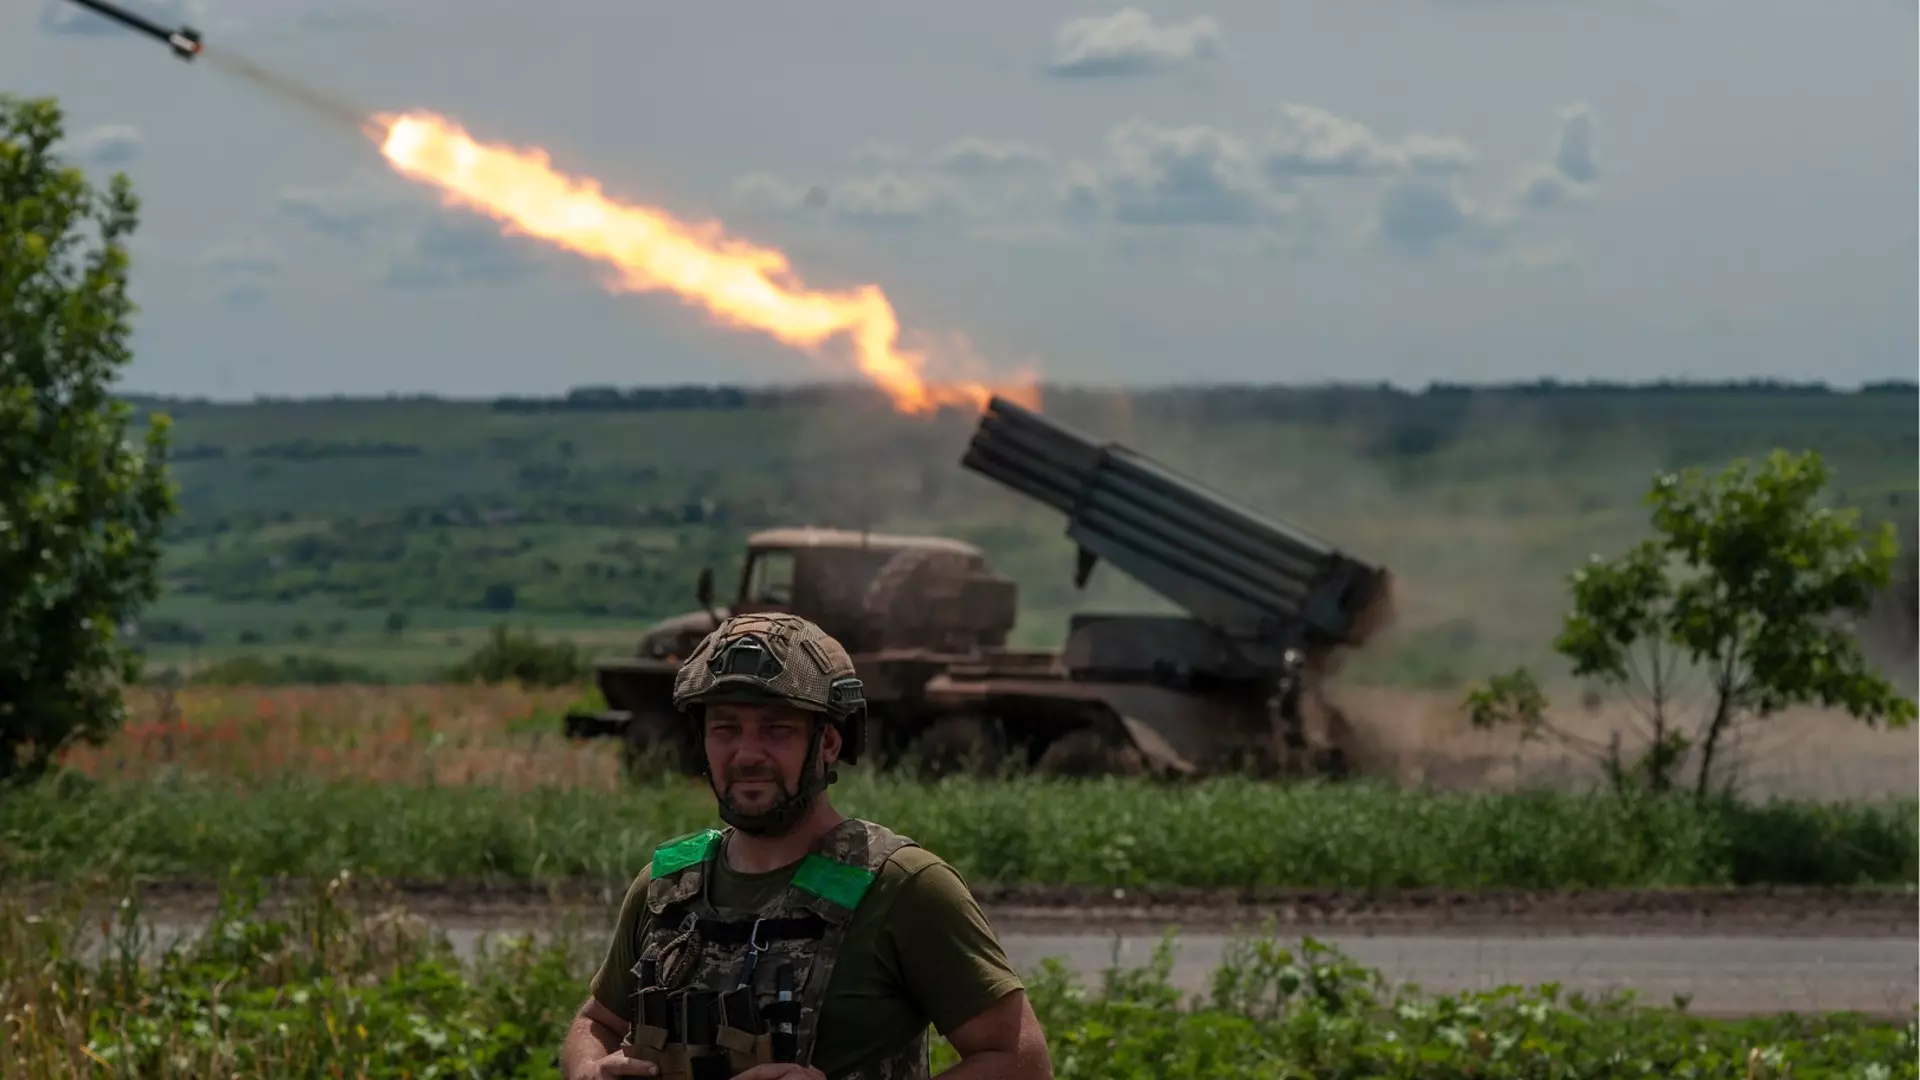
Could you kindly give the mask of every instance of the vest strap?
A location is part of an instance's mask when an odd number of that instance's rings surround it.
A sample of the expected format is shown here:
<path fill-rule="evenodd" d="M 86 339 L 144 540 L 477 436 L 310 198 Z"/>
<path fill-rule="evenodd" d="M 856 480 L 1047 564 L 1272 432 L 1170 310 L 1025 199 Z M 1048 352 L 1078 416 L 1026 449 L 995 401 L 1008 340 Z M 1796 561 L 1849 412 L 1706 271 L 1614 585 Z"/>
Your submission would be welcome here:
<path fill-rule="evenodd" d="M 722 835 L 718 830 L 708 829 L 672 839 L 656 848 L 653 857 L 651 875 L 656 880 L 676 873 L 688 867 L 705 863 L 716 851 Z"/>
<path fill-rule="evenodd" d="M 850 912 L 856 909 L 875 879 L 875 874 L 863 867 L 827 858 L 817 854 L 809 854 L 802 861 L 791 880 L 792 887 L 834 904 Z"/>
<path fill-rule="evenodd" d="M 779 940 L 820 940 L 826 932 L 827 923 L 815 914 L 804 916 L 755 920 L 733 920 L 699 919 L 694 926 L 699 938 L 711 943 L 723 946 L 750 945 L 757 938 L 761 943 Z"/>

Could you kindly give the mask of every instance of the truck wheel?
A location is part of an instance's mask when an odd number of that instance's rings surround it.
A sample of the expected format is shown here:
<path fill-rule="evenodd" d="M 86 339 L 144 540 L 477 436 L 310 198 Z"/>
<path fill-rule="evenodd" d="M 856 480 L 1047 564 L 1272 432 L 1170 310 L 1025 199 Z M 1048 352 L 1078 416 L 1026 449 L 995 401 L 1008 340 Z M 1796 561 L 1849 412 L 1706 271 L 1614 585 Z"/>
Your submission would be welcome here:
<path fill-rule="evenodd" d="M 629 778 L 639 781 L 688 775 L 695 771 L 689 739 L 677 716 L 638 714 L 629 723 L 622 749 L 623 766 Z"/>
<path fill-rule="evenodd" d="M 1145 769 L 1139 754 L 1131 746 L 1115 746 L 1094 729 L 1082 728 L 1060 736 L 1047 745 L 1036 764 L 1036 772 L 1057 777 L 1094 777 L 1110 775 L 1136 775 Z"/>
<path fill-rule="evenodd" d="M 918 773 L 923 778 L 930 779 L 948 775 L 964 775 L 987 776 L 996 773 L 1004 753 L 1004 742 L 998 725 L 987 719 L 976 717 L 952 717 L 937 721 L 909 745 L 907 756 L 916 763 Z"/>

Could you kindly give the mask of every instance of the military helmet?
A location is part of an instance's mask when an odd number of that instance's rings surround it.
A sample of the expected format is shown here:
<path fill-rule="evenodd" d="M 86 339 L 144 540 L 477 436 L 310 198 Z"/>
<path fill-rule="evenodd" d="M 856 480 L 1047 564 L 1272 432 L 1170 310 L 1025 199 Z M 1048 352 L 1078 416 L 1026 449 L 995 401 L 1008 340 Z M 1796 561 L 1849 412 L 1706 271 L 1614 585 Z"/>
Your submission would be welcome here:
<path fill-rule="evenodd" d="M 699 721 L 706 704 L 721 701 L 788 705 L 824 715 L 840 729 L 843 742 L 841 762 L 855 763 L 863 742 L 864 692 L 849 654 L 838 641 L 807 619 L 787 613 L 757 613 L 733 616 L 709 633 L 681 666 L 676 676 L 672 700 L 674 707 Z"/>

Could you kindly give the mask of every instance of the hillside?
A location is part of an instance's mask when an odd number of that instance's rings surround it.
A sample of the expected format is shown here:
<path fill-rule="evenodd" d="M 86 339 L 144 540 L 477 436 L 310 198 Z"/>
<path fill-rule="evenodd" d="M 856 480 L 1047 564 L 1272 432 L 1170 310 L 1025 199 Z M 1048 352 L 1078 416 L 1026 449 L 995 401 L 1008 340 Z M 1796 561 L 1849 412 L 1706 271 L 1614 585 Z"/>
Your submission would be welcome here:
<path fill-rule="evenodd" d="M 979 543 L 1022 588 L 1022 641 L 1054 642 L 1075 607 L 1161 607 L 1158 599 L 1103 569 L 1079 596 L 1061 518 L 958 467 L 976 417 L 961 410 L 926 419 L 898 415 L 866 393 L 829 388 L 777 391 L 693 388 L 650 392 L 580 391 L 559 401 L 317 400 L 234 404 L 136 399 L 173 417 L 182 514 L 169 535 L 165 595 L 142 630 L 159 664 L 197 663 L 241 651 L 324 653 L 405 678 L 424 674 L 470 646 L 479 630 L 502 619 L 566 633 L 600 648 L 625 649 L 643 622 L 690 607 L 698 569 L 713 565 L 724 592 L 738 574 L 740 543 L 755 528 L 796 523 L 944 533 Z M 1778 447 L 1825 454 L 1842 501 L 1911 522 L 1916 488 L 1916 387 L 1901 383 L 1852 393 L 1764 384 L 1735 386 L 1436 388 L 1420 394 L 1367 388 L 1220 388 L 1132 394 L 1050 390 L 1045 411 L 1100 438 L 1116 439 L 1392 568 L 1400 581 L 1398 629 L 1356 669 L 1360 677 L 1441 687 L 1522 658 L 1538 662 L 1564 599 L 1563 575 L 1590 552 L 1612 552 L 1642 533 L 1646 484 L 1658 468 L 1718 464 Z"/>

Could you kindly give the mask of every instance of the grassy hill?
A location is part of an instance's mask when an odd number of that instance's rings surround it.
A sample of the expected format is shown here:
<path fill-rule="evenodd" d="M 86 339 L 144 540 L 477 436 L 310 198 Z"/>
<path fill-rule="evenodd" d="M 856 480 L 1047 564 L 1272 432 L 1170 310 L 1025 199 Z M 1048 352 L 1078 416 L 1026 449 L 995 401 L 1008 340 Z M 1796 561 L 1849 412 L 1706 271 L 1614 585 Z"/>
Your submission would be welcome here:
<path fill-rule="evenodd" d="M 1105 568 L 1078 594 L 1062 518 L 958 467 L 977 417 L 966 411 L 907 418 L 863 391 L 831 388 L 773 391 L 695 388 L 627 393 L 589 389 L 555 401 L 265 400 L 241 405 L 137 398 L 140 407 L 172 415 L 183 512 L 169 535 L 165 596 L 142 625 L 157 665 L 198 664 L 243 652 L 320 654 L 403 678 L 423 676 L 473 647 L 486 626 L 505 620 L 622 651 L 645 622 L 690 607 L 698 569 L 713 566 L 724 591 L 738 573 L 741 542 L 755 528 L 800 523 L 948 534 L 979 543 L 1022 588 L 1022 641 L 1053 643 L 1076 607 L 1164 609 L 1160 600 Z M 1355 669 L 1364 678 L 1442 686 L 1518 661 L 1540 662 L 1564 600 L 1563 575 L 1590 552 L 1612 553 L 1644 532 L 1642 497 L 1656 469 L 1715 465 L 1777 447 L 1820 450 L 1833 470 L 1839 501 L 1912 522 L 1919 451 L 1913 383 L 1842 393 L 1815 386 L 1731 386 L 1435 388 L 1420 394 L 1368 388 L 1230 387 L 1131 394 L 1050 390 L 1045 411 L 1099 438 L 1116 439 L 1394 570 L 1399 581 L 1400 628 Z"/>

